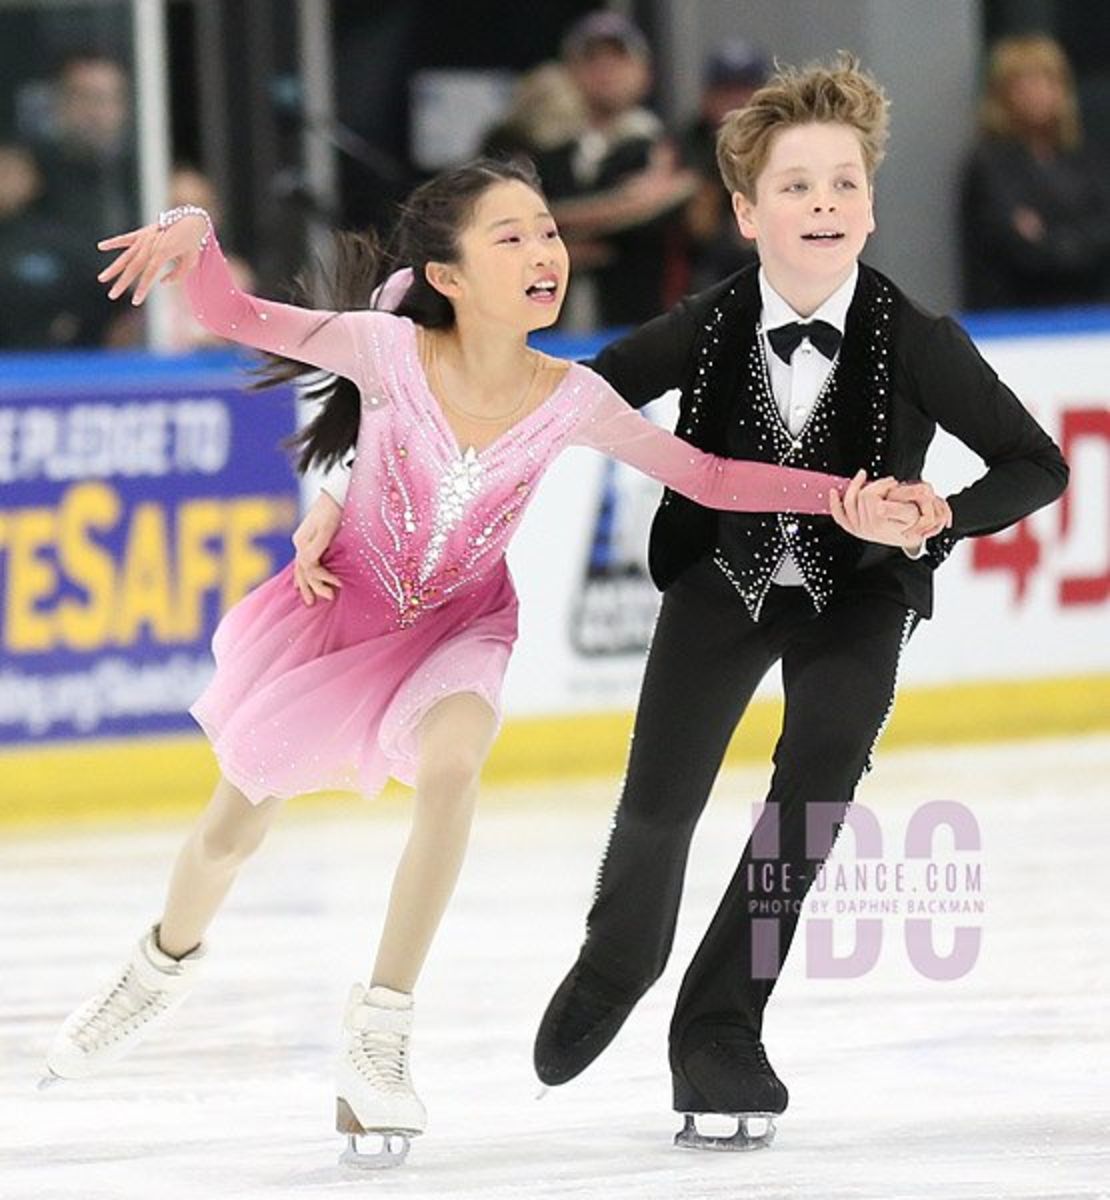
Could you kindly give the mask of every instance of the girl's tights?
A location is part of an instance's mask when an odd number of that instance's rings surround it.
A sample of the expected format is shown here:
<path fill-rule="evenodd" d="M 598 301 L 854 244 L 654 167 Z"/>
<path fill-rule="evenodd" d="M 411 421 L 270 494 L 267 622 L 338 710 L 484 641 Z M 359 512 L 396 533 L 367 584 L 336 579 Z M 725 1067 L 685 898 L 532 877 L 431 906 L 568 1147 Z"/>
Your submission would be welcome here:
<path fill-rule="evenodd" d="M 406 992 L 412 991 L 459 874 L 474 813 L 479 773 L 495 735 L 495 717 L 487 703 L 475 694 L 465 693 L 445 698 L 431 709 L 418 727 L 419 758 L 412 828 L 393 881 L 387 917 L 370 982 Z M 174 867 L 157 937 L 164 952 L 178 958 L 197 946 L 236 878 L 240 866 L 259 847 L 282 804 L 274 797 L 253 806 L 236 787 L 221 778 L 210 801 L 182 847 Z"/>

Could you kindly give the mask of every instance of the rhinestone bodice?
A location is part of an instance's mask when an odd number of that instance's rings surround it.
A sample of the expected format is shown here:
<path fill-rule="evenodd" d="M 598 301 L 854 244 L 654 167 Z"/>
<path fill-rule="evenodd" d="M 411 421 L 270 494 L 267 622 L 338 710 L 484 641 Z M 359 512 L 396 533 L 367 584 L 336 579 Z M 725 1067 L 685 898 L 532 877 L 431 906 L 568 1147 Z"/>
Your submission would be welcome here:
<path fill-rule="evenodd" d="M 483 450 L 458 445 L 420 371 L 414 329 L 410 323 L 389 354 L 380 340 L 396 338 L 395 320 L 378 333 L 373 355 L 378 367 L 376 382 L 363 395 L 363 411 L 354 469 L 340 534 L 367 580 L 390 601 L 402 627 L 476 584 L 501 562 L 518 521 L 530 501 L 535 481 L 568 441 L 580 419 L 590 372 L 573 367 L 546 402 Z"/>

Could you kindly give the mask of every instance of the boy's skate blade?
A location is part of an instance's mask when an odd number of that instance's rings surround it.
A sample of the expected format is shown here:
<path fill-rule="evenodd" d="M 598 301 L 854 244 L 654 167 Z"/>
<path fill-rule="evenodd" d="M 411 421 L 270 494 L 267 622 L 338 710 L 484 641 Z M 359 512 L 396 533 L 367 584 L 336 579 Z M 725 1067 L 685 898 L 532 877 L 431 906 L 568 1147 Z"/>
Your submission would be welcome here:
<path fill-rule="evenodd" d="M 684 1126 L 674 1137 L 674 1144 L 677 1148 L 732 1152 L 747 1151 L 770 1147 L 776 1132 L 773 1118 L 775 1114 L 765 1113 L 723 1114 L 735 1117 L 738 1129 L 731 1135 L 712 1134 L 699 1132 L 693 1114 L 685 1113 Z M 756 1122 L 757 1129 L 752 1129 L 750 1122 Z M 763 1122 L 763 1129 L 757 1128 Z"/>
<path fill-rule="evenodd" d="M 360 1170 L 383 1170 L 401 1166 L 406 1160 L 410 1147 L 410 1138 L 420 1131 L 392 1129 L 386 1130 L 364 1129 L 346 1102 L 340 1098 L 337 1102 L 337 1131 L 347 1135 L 347 1146 L 339 1158 L 339 1165 Z M 358 1136 L 368 1137 L 378 1147 L 367 1152 L 359 1151 Z"/>

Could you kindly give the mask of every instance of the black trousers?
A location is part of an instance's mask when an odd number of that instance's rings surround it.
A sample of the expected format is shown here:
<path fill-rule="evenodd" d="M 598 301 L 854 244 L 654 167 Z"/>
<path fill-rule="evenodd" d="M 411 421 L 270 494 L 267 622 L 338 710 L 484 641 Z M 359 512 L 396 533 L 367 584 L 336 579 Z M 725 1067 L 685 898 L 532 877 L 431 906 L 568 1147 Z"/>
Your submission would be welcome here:
<path fill-rule="evenodd" d="M 832 846 L 892 702 L 899 655 L 916 617 L 895 601 L 876 595 L 845 596 L 817 615 L 802 587 L 773 587 L 756 624 L 729 583 L 707 560 L 690 569 L 665 592 L 646 667 L 635 723 L 629 765 L 588 920 L 584 956 L 604 977 L 629 990 L 642 990 L 661 974 L 671 949 L 690 842 L 732 734 L 762 677 L 781 658 L 786 710 L 766 806 L 741 855 L 739 865 L 685 975 L 675 1007 L 670 1036 L 672 1062 L 740 1021 L 760 1031 L 763 1011 L 788 950 L 806 892 Z"/>

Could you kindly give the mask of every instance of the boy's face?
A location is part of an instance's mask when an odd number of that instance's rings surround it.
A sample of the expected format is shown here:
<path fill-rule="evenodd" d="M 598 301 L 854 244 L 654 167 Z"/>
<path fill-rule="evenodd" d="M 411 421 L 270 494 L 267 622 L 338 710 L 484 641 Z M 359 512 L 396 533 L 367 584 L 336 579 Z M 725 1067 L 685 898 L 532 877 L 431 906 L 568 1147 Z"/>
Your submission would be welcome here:
<path fill-rule="evenodd" d="M 871 192 L 858 136 L 852 128 L 841 124 L 814 123 L 789 127 L 774 136 L 766 163 L 756 182 L 754 199 L 735 192 L 732 202 L 740 230 L 744 237 L 756 240 L 763 266 L 775 285 L 809 290 L 827 284 L 831 292 L 847 277 L 875 226 Z"/>

